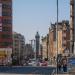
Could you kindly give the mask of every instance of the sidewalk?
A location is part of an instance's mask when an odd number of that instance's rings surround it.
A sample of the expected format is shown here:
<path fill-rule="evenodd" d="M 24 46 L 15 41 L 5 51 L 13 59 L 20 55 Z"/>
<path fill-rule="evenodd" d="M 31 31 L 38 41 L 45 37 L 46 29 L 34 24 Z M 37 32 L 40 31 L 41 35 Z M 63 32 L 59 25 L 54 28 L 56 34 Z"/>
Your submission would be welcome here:
<path fill-rule="evenodd" d="M 47 65 L 50 67 L 56 67 L 56 65 L 50 64 L 52 65 Z"/>
<path fill-rule="evenodd" d="M 57 74 L 53 74 L 56 75 L 75 75 L 75 71 L 73 72 L 69 72 L 69 71 L 65 73 L 62 72 Z"/>
<path fill-rule="evenodd" d="M 56 75 L 73 75 L 71 74 L 53 74 Z"/>
<path fill-rule="evenodd" d="M 66 73 L 60 72 L 62 73 L 54 74 L 55 75 L 71 75 L 73 74 L 69 74 L 67 71 Z"/>

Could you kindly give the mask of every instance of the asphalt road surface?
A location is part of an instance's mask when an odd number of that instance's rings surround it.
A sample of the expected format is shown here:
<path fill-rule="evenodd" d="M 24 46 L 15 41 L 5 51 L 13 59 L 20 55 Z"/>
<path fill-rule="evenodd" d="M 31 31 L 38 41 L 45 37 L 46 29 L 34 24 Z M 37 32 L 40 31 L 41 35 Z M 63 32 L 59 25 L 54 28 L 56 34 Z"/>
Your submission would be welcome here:
<path fill-rule="evenodd" d="M 52 74 L 55 69 L 55 67 L 24 67 L 18 66 L 20 67 L 0 67 L 0 74 L 3 75 L 1 74 L 5 75 L 3 74 L 7 75 L 5 74 L 9 75 L 7 74 L 11 75 L 9 74 L 14 75 L 14 74 L 21 75 L 23 74 L 26 75 L 24 74 L 28 75 L 26 74 L 30 75 L 34 75 L 39 74 L 44 75 L 44 74 L 48 75 Z"/>

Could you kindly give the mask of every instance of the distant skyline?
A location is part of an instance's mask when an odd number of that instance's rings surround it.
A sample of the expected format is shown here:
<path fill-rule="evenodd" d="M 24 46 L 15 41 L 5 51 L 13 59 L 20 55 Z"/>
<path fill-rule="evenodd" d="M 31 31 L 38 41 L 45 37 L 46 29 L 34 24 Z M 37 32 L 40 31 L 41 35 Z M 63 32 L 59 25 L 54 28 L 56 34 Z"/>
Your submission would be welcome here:
<path fill-rule="evenodd" d="M 13 0 L 13 31 L 15 31 L 19 33 L 20 33 L 25 36 L 26 42 L 27 43 L 31 42 L 28 40 L 35 39 L 36 32 L 38 31 L 40 35 L 41 36 L 45 36 L 48 32 L 48 28 L 50 27 L 50 23 L 55 23 L 56 21 L 56 14 L 57 10 L 56 12 L 57 7 L 56 6 L 56 2 L 57 0 L 18 0 Z M 59 21 L 66 20 L 70 20 L 70 1 L 68 0 L 59 0 L 57 1 L 59 1 Z"/>

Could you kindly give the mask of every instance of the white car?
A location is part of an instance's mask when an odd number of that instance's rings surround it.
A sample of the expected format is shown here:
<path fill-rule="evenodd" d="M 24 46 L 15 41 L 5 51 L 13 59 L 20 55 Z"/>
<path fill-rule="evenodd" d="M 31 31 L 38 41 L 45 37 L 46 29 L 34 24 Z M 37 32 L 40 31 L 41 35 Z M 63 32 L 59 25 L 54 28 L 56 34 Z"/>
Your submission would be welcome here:
<path fill-rule="evenodd" d="M 36 60 L 30 60 L 28 64 L 30 66 L 36 66 L 37 65 Z"/>

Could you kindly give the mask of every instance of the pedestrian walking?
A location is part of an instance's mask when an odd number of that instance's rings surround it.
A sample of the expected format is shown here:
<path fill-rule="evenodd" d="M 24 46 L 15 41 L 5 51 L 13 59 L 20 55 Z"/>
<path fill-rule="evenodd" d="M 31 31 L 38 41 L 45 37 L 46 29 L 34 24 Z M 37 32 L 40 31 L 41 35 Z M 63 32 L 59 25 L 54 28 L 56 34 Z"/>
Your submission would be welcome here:
<path fill-rule="evenodd" d="M 61 63 L 59 62 L 57 67 L 59 68 L 57 68 L 59 73 L 61 70 Z"/>
<path fill-rule="evenodd" d="M 63 62 L 62 64 L 63 66 L 63 72 L 67 72 L 67 60 L 66 55 L 63 59 L 62 63 Z"/>
<path fill-rule="evenodd" d="M 62 71 L 62 64 L 60 59 L 57 64 L 57 71 L 60 72 Z"/>
<path fill-rule="evenodd" d="M 42 66 L 48 66 L 48 59 L 46 57 L 43 61 Z"/>

